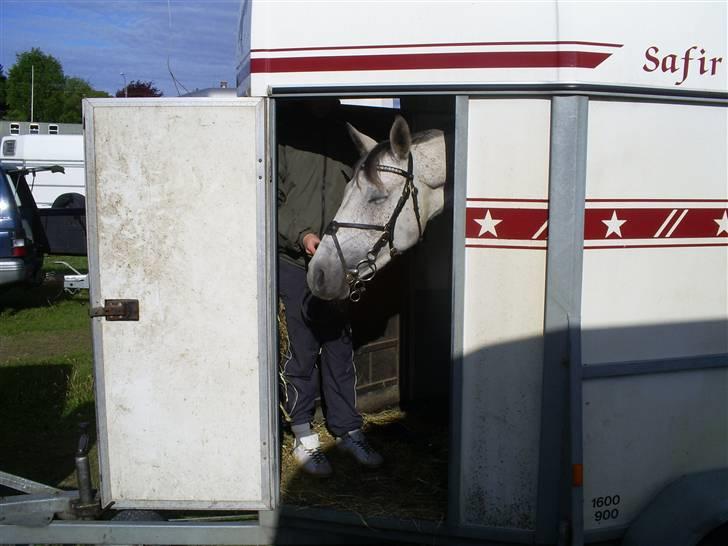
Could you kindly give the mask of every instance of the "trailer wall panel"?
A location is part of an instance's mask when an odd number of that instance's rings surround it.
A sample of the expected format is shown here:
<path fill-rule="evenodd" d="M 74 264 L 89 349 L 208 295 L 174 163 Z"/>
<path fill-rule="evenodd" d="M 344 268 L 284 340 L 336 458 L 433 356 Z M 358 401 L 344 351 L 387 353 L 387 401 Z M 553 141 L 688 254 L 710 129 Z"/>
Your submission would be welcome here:
<path fill-rule="evenodd" d="M 493 248 L 487 244 L 508 244 L 497 236 L 501 211 L 535 206 L 544 208 L 548 194 L 549 100 L 470 100 L 469 108 L 467 206 L 468 210 L 465 267 L 465 302 L 463 352 L 463 375 L 462 472 L 463 518 L 467 524 L 532 530 L 535 519 L 543 348 L 543 319 L 546 255 L 544 247 L 523 249 Z M 525 199 L 524 203 L 509 201 L 514 197 Z"/>
<path fill-rule="evenodd" d="M 584 436 L 584 528 L 588 530 L 625 526 L 631 522 L 667 484 L 686 474 L 728 467 L 728 369 L 715 369 L 591 380 L 585 383 L 583 394 Z"/>
<path fill-rule="evenodd" d="M 582 348 L 585 367 L 623 363 L 624 377 L 590 379 L 583 386 L 584 470 L 584 521 L 587 531 L 628 525 L 661 488 L 683 475 L 728 465 L 728 372 L 724 369 L 699 369 L 706 357 L 728 354 L 728 179 L 727 174 L 728 110 L 723 107 L 591 100 L 590 109 L 586 196 L 582 310 Z M 680 358 L 687 369 L 695 361 L 695 370 L 659 374 L 663 365 Z M 650 363 L 651 375 L 629 375 L 630 367 Z"/>
<path fill-rule="evenodd" d="M 589 364 L 728 353 L 728 157 L 728 109 L 722 107 L 591 101 L 588 144 L 582 320 L 583 361 Z"/>

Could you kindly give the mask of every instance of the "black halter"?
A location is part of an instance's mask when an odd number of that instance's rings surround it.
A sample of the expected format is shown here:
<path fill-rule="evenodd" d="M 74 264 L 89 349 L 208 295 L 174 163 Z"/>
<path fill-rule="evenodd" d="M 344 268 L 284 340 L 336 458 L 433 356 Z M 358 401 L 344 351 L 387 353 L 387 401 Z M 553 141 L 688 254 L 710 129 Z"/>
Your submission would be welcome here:
<path fill-rule="evenodd" d="M 373 279 L 377 271 L 375 260 L 385 243 L 389 245 L 391 257 L 399 253 L 393 244 L 395 226 L 398 217 L 411 194 L 414 212 L 417 221 L 419 234 L 421 238 L 422 230 L 417 195 L 418 191 L 414 184 L 413 165 L 413 160 L 411 152 L 408 157 L 408 167 L 406 171 L 395 167 L 384 165 L 376 165 L 376 171 L 393 173 L 404 177 L 405 181 L 401 195 L 389 220 L 383 225 L 338 222 L 333 220 L 327 227 L 323 234 L 332 236 L 342 267 L 346 274 L 346 280 L 350 288 L 349 300 L 356 302 L 360 300 L 362 294 L 365 290 L 365 283 Z M 382 234 L 365 256 L 354 268 L 347 268 L 345 258 L 336 234 L 340 228 L 348 228 L 366 230 L 381 231 Z"/>

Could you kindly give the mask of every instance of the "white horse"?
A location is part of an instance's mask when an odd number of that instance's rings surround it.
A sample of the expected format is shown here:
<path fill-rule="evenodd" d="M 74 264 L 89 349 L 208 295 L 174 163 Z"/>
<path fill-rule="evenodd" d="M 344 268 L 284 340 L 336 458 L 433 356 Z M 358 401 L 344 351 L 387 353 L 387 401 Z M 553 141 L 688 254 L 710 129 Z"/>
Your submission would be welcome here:
<path fill-rule="evenodd" d="M 391 128 L 389 141 L 378 143 L 349 125 L 349 132 L 362 157 L 357 165 L 352 179 L 347 185 L 341 206 L 325 233 L 309 265 L 307 281 L 312 293 L 319 298 L 329 300 L 350 298 L 357 302 L 367 282 L 398 253 L 410 248 L 418 242 L 429 220 L 443 209 L 446 174 L 446 146 L 443 132 L 436 129 L 411 135 L 409 127 L 403 117 L 397 116 Z"/>

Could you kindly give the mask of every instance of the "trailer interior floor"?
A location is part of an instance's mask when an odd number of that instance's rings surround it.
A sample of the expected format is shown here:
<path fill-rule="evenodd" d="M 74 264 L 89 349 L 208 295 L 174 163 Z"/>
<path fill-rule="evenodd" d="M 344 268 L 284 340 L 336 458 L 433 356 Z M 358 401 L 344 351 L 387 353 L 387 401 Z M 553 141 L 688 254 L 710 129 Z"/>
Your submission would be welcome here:
<path fill-rule="evenodd" d="M 334 469 L 334 476 L 325 479 L 313 477 L 302 472 L 292 457 L 293 436 L 288 432 L 284 432 L 281 471 L 281 500 L 284 505 L 323 508 L 356 513 L 364 517 L 383 516 L 402 519 L 426 520 L 438 522 L 444 521 L 446 515 L 447 491 L 448 432 L 443 418 L 420 411 L 402 411 L 396 407 L 365 415 L 365 430 L 371 444 L 385 457 L 385 464 L 378 470 L 363 469 L 349 455 L 338 451 L 332 437 L 321 423 L 316 423 L 315 428 L 321 437 L 323 448 Z"/>

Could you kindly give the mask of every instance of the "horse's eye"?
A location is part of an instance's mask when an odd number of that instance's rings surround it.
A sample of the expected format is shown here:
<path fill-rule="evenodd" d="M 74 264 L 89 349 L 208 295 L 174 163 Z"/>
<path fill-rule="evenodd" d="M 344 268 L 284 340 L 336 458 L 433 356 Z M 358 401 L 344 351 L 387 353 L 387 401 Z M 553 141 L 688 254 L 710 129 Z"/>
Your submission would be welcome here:
<path fill-rule="evenodd" d="M 388 194 L 382 193 L 377 193 L 373 195 L 369 198 L 369 203 L 372 204 L 378 205 L 383 203 L 387 200 L 388 196 Z"/>

